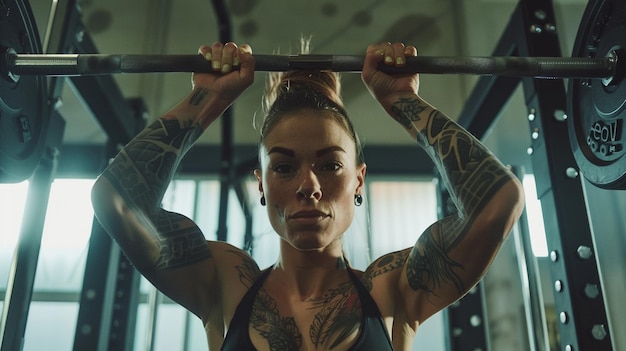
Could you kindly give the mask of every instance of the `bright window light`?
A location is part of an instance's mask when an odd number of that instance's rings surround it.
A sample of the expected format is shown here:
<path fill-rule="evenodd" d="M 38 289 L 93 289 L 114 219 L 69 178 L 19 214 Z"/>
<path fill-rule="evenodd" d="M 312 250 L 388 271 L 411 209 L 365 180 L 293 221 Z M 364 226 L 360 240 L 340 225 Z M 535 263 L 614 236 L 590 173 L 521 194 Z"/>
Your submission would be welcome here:
<path fill-rule="evenodd" d="M 42 202 L 47 201 L 48 203 L 45 221 L 41 238 L 34 289 L 38 291 L 79 291 L 82 282 L 84 267 L 93 218 L 93 211 L 90 199 L 90 190 L 94 183 L 94 179 L 55 179 L 51 186 L 48 200 L 44 198 L 37 200 Z M 14 257 L 14 251 L 21 233 L 21 229 L 28 191 L 28 181 L 17 184 L 1 184 L 0 189 L 0 287 L 5 287 L 9 274 L 9 268 Z"/>
<path fill-rule="evenodd" d="M 89 238 L 93 216 L 93 211 L 90 199 L 90 191 L 95 179 L 55 179 L 51 187 L 49 203 L 47 210 L 44 232 L 53 232 L 53 235 L 43 237 L 42 244 L 49 247 L 76 248 L 84 247 Z M 17 243 L 20 232 L 28 190 L 28 181 L 15 184 L 0 184 L 0 247 L 14 247 Z"/>
<path fill-rule="evenodd" d="M 16 184 L 0 184 L 0 290 L 5 290 L 7 286 L 10 268 L 19 235 L 28 188 L 28 181 L 24 181 Z M 4 293 L 0 292 L 0 299 L 4 299 Z M 2 310 L 0 305 L 0 311 Z"/>
<path fill-rule="evenodd" d="M 370 182 L 367 196 L 371 210 L 371 217 L 372 235 L 371 240 L 372 258 L 375 259 L 384 254 L 397 250 L 412 247 L 425 229 L 437 220 L 437 199 L 435 182 L 429 181 L 392 181 L 374 181 Z"/>
<path fill-rule="evenodd" d="M 86 248 L 90 237 L 93 218 L 93 209 L 90 196 L 95 179 L 55 179 L 51 188 L 42 241 L 42 246 L 56 250 L 82 250 Z"/>
<path fill-rule="evenodd" d="M 525 195 L 526 210 L 530 235 L 532 250 L 536 257 L 546 257 L 548 253 L 547 243 L 542 211 L 541 204 L 537 196 L 535 179 L 533 175 L 525 175 L 523 179 L 523 184 Z"/>
<path fill-rule="evenodd" d="M 28 189 L 28 181 L 24 181 L 16 184 L 0 184 L 0 248 L 9 248 L 13 249 L 17 243 L 17 241 L 20 230 Z"/>

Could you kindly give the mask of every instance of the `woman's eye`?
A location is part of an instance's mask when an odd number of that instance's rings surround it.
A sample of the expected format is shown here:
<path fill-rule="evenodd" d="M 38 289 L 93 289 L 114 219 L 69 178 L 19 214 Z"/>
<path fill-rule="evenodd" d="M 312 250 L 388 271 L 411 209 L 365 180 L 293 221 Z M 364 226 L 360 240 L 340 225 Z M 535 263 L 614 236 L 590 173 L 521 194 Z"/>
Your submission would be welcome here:
<path fill-rule="evenodd" d="M 273 165 L 272 169 L 274 172 L 279 173 L 288 173 L 292 171 L 293 169 L 293 167 L 291 165 L 287 164 L 278 164 L 274 166 Z"/>
<path fill-rule="evenodd" d="M 342 164 L 339 162 L 335 161 L 331 161 L 324 164 L 321 168 L 322 170 L 329 171 L 336 171 L 342 168 Z"/>

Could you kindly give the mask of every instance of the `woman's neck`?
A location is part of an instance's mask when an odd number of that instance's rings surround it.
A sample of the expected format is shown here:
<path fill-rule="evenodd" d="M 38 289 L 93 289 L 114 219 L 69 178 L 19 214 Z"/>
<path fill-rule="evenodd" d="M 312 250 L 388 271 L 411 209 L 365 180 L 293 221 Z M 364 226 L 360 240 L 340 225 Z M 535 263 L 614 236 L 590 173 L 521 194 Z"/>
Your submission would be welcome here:
<path fill-rule="evenodd" d="M 299 295 L 301 299 L 306 299 L 326 292 L 329 288 L 334 286 L 347 277 L 346 272 L 347 264 L 341 251 L 332 253 L 337 250 L 321 251 L 307 251 L 297 250 L 292 247 L 290 248 L 281 249 L 281 255 L 273 268 L 272 275 L 279 281 L 278 285 L 289 291 L 298 291 Z"/>

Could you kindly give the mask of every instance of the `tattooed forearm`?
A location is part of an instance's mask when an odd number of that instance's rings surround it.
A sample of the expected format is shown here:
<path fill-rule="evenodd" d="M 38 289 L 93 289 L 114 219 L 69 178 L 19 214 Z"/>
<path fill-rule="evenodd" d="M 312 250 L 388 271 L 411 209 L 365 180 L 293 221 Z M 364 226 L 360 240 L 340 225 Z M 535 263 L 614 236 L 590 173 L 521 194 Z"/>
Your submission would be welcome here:
<path fill-rule="evenodd" d="M 448 255 L 449 246 L 448 248 L 444 234 L 451 229 L 445 227 L 449 221 L 446 220 L 433 224 L 420 238 L 417 245 L 412 249 L 407 262 L 407 276 L 409 284 L 413 290 L 422 290 L 432 294 L 444 283 L 451 282 L 455 285 L 459 293 L 463 293 L 465 288 L 463 283 L 458 274 L 455 273 L 454 269 L 462 269 L 461 265 L 451 259 Z"/>
<path fill-rule="evenodd" d="M 207 95 L 208 93 L 209 92 L 205 89 L 199 89 L 195 91 L 194 91 L 190 99 L 189 104 L 197 106 L 198 105 L 202 102 Z"/>
<path fill-rule="evenodd" d="M 107 178 L 124 200 L 125 204 L 144 229 L 124 239 L 127 243 L 141 243 L 134 238 L 145 233 L 153 237 L 147 239 L 158 247 L 160 253 L 156 261 L 152 260 L 148 269 L 167 269 L 191 264 L 210 257 L 211 254 L 203 234 L 192 221 L 182 215 L 165 211 L 160 207 L 163 196 L 181 158 L 199 136 L 201 131 L 198 127 L 181 127 L 177 120 L 159 119 L 145 129 L 125 147 L 103 173 L 103 177 Z M 136 250 L 140 251 L 146 248 L 134 245 L 125 247 L 127 251 Z M 139 257 L 146 253 L 142 252 L 135 257 Z"/>
<path fill-rule="evenodd" d="M 453 121 L 447 118 L 437 111 L 433 111 L 429 118 L 427 128 L 421 133 L 422 141 L 431 147 L 435 161 L 451 192 L 452 197 L 463 214 L 470 217 L 476 212 L 481 210 L 487 200 L 507 181 L 511 179 L 511 174 L 506 169 L 479 141 Z"/>
<path fill-rule="evenodd" d="M 459 216 L 471 221 L 474 215 L 479 212 L 501 186 L 513 177 L 511 173 L 473 136 L 455 122 L 417 98 L 411 99 L 400 99 L 394 104 L 395 118 L 413 125 L 420 121 L 422 127 L 417 136 L 417 140 L 434 161 L 442 177 L 459 212 Z"/>
<path fill-rule="evenodd" d="M 436 110 L 431 110 L 428 116 L 426 127 L 418 135 L 418 140 L 430 155 L 437 167 L 450 192 L 452 198 L 462 215 L 470 217 L 475 213 L 481 210 L 484 205 L 503 184 L 512 178 L 510 172 L 473 136 L 459 125 Z"/>
<path fill-rule="evenodd" d="M 103 175 L 107 177 L 114 184 L 130 205 L 146 210 L 154 210 L 159 206 L 163 195 L 175 170 L 183 155 L 197 139 L 201 132 L 199 126 L 181 128 L 177 120 L 169 120 L 159 119 L 145 129 L 125 147 L 106 170 Z"/>
<path fill-rule="evenodd" d="M 400 98 L 395 104 L 391 106 L 392 116 L 407 129 L 410 129 L 414 128 L 412 122 L 419 121 L 420 119 L 420 114 L 427 108 L 423 105 L 419 104 L 419 100 L 412 99 L 406 98 Z"/>
<path fill-rule="evenodd" d="M 428 154 L 435 164 L 456 208 L 456 213 L 449 217 L 438 222 L 429 228 L 420 238 L 411 252 L 407 262 L 407 276 L 410 286 L 415 290 L 423 290 L 433 294 L 444 284 L 452 283 L 461 294 L 466 289 L 460 276 L 464 266 L 450 258 L 449 254 L 467 235 L 478 215 L 501 187 L 514 176 L 491 154 L 481 142 L 455 122 L 415 96 L 415 98 L 396 101 L 392 111 L 396 114 L 395 118 L 408 124 L 417 131 L 417 141 Z"/>

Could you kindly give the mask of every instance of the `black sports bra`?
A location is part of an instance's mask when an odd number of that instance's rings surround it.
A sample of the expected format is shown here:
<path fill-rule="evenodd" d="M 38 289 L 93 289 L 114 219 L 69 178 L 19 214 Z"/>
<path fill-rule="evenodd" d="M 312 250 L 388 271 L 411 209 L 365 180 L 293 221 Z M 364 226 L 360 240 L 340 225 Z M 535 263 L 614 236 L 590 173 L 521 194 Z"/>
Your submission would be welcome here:
<path fill-rule="evenodd" d="M 348 272 L 360 298 L 362 307 L 363 318 L 358 338 L 355 343 L 350 349 L 354 351 L 366 351 L 370 350 L 377 351 L 393 350 L 392 343 L 379 310 L 375 302 L 367 290 L 349 267 Z M 244 296 L 240 302 L 231 321 L 228 331 L 221 349 L 223 351 L 254 351 L 256 350 L 251 341 L 249 335 L 249 324 L 254 300 L 263 283 L 272 269 L 266 269 Z"/>

